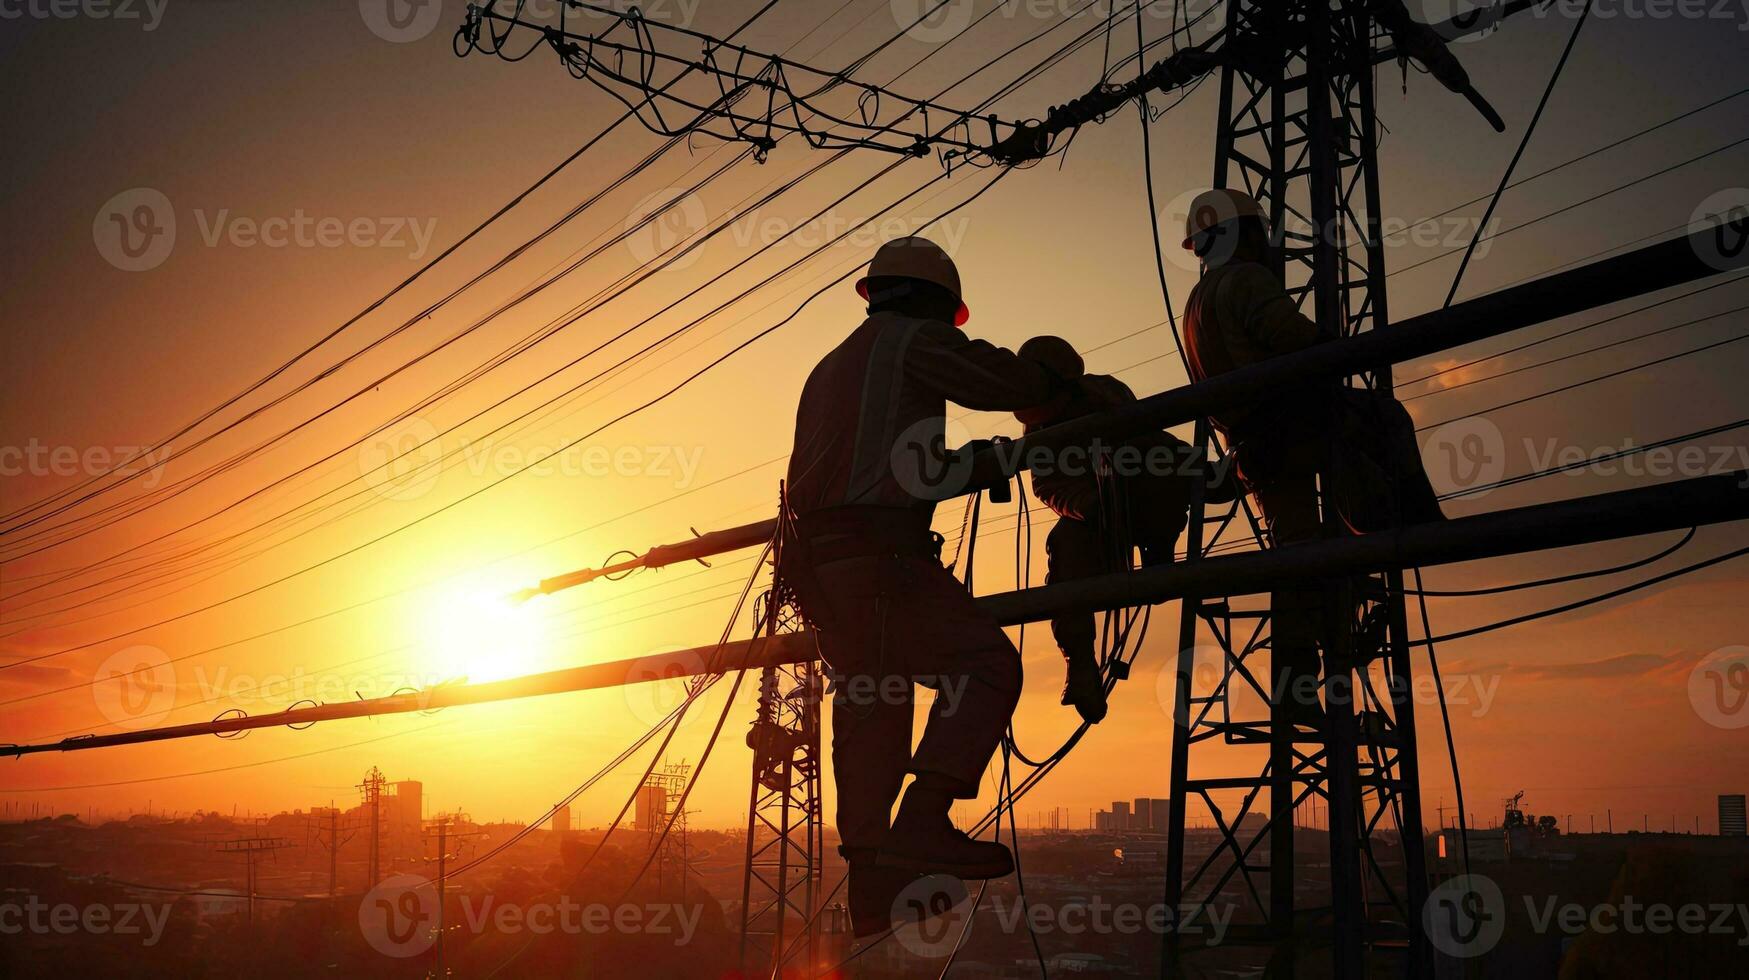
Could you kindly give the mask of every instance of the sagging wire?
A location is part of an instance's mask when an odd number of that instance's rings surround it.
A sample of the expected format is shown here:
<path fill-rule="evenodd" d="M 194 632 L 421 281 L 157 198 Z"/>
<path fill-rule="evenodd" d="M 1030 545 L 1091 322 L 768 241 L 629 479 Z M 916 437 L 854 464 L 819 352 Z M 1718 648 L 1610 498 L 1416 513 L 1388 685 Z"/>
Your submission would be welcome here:
<path fill-rule="evenodd" d="M 579 871 L 586 869 L 602 851 L 613 834 L 622 823 L 642 787 L 679 728 L 686 712 L 722 675 L 705 673 L 695 677 L 680 705 L 605 769 L 576 790 L 565 802 L 554 806 L 539 823 L 544 822 L 572 799 L 643 744 L 660 728 L 667 727 L 667 732 L 632 794 L 616 816 Z M 684 806 L 685 801 L 702 773 L 703 765 L 716 741 L 746 671 L 744 666 L 736 671 L 736 679 L 702 757 L 678 800 L 676 811 L 655 841 L 644 864 L 628 885 L 619 902 L 631 893 L 653 862 Z M 712 665 L 718 660 L 767 559 L 771 557 L 780 539 L 781 529 L 766 546 L 754 568 L 727 622 L 711 659 Z M 537 937 L 533 936 L 486 976 L 496 976 L 530 948 Z M 457 869 L 456 874 L 472 869 L 499 852 L 503 848 L 496 848 Z M 523 829 L 525 833 L 533 829 L 538 823 Z"/>

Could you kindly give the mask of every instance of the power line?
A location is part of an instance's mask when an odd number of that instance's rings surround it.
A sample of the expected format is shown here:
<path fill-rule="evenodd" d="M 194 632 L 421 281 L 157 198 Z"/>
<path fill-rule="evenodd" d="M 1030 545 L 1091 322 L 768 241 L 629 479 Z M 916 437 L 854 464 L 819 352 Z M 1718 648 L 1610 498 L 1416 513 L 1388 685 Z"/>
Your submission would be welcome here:
<path fill-rule="evenodd" d="M 32 657 L 14 661 L 9 664 L 4 665 L 0 665 L 0 671 L 10 667 L 14 667 L 47 659 L 90 647 L 102 643 L 127 636 L 186 618 L 193 615 L 206 611 L 258 592 L 270 587 L 318 568 L 322 567 L 339 559 L 363 549 L 388 537 L 398 533 L 429 519 L 454 507 L 490 489 L 523 472 L 526 472 L 529 467 L 524 466 L 467 494 L 462 497 L 443 505 L 437 509 L 424 515 L 423 516 L 383 534 L 379 535 L 351 548 L 322 560 L 316 563 L 291 574 L 269 582 L 246 591 L 193 610 L 188 611 L 158 622 L 139 627 L 99 640 L 92 641 L 75 646 Z M 816 249 L 808 256 L 796 263 L 792 263 L 789 268 L 793 268 L 814 255 L 818 254 L 824 250 L 855 231 L 858 226 L 853 227 L 837 237 L 831 242 L 829 242 Z M 1007 172 L 1004 170 L 994 179 L 972 197 L 962 202 L 954 208 L 938 216 L 932 220 L 937 220 L 970 203 L 980 194 L 994 184 L 994 182 Z M 936 181 L 942 179 L 939 175 L 916 190 L 911 192 L 900 199 L 882 210 L 885 211 L 909 198 Z M 748 294 L 775 279 L 778 275 L 773 275 L 740 294 L 736 299 L 743 297 Z M 577 442 L 599 433 L 606 426 L 602 426 L 583 435 L 571 441 L 567 446 L 576 444 Z M 716 309 L 705 315 L 707 317 L 719 311 L 734 302 L 736 300 L 732 300 L 727 303 L 719 305 Z M 1050 58 L 1047 58 L 1047 62 L 1053 59 L 1061 56 L 1062 52 L 1070 46 L 1066 45 L 1064 49 L 1059 49 L 1059 51 Z M 680 333 L 701 321 L 703 316 L 686 327 L 681 328 Z M 987 67 L 1000 59 L 1000 55 L 999 57 L 988 62 L 983 67 Z M 1034 37 L 1036 37 L 1055 29 L 1052 26 Z M 43 693 L 59 693 L 57 692 L 40 692 L 39 694 L 28 696 L 33 697 L 42 696 Z M 627 416 L 621 416 L 620 419 L 616 419 L 606 424 L 611 425 Z M 0 702 L 0 705 L 11 703 L 15 703 L 18 699 L 12 701 L 4 702 Z M 806 306 L 806 301 L 803 302 L 802 307 L 798 307 L 796 312 L 799 313 L 801 308 Z M 972 75 L 983 70 L 982 67 L 973 71 Z M 75 689 L 77 687 L 90 686 L 87 684 L 74 685 Z M 866 224 L 868 220 L 873 220 L 868 218 L 861 224 Z M 654 401 L 643 406 L 647 408 L 649 404 L 654 404 Z M 791 319 L 796 314 L 792 312 Z M 687 383 L 683 381 L 682 386 Z M 1072 45 L 1078 42 L 1071 42 Z M 641 408 L 634 411 L 641 411 Z M 972 77 L 968 74 L 967 78 Z M 58 689 L 65 690 L 68 688 Z M 955 85 L 960 84 L 956 82 Z"/>
<path fill-rule="evenodd" d="M 1749 310 L 1749 304 L 1668 325 L 1624 338 L 1480 377 L 1466 380 L 1400 399 L 1405 402 L 1439 394 L 1460 390 L 1473 385 L 1496 380 L 1624 345 L 1664 334 L 1679 329 Z"/>
<path fill-rule="evenodd" d="M 1566 45 L 1555 65 L 1548 82 L 1516 150 L 1510 160 L 1491 199 L 1466 248 L 1443 305 L 1450 306 L 1478 242 L 1507 186 L 1516 167 L 1530 141 L 1592 9 L 1594 0 L 1587 1 L 1575 23 Z"/>
<path fill-rule="evenodd" d="M 1749 87 L 1736 91 L 1664 120 L 1532 174 L 1506 184 L 1503 190 L 1510 190 L 1554 173 L 1621 146 L 1748 93 Z M 1471 205 L 1496 198 L 1494 194 L 1485 194 L 1459 203 L 1411 224 L 1411 228 L 1420 227 L 1447 216 Z"/>
<path fill-rule="evenodd" d="M 1658 365 L 1748 339 L 1749 332 L 1624 368 L 1508 401 L 1439 422 L 1416 427 L 1418 432 L 1474 417 L 1491 413 L 1531 402 Z"/>
<path fill-rule="evenodd" d="M 958 81 L 947 87 L 949 88 L 943 90 L 943 92 L 947 91 L 954 87 L 956 87 L 961 84 L 990 67 L 998 62 L 1003 59 L 1006 55 L 1006 53 L 1000 54 L 996 57 L 987 62 L 983 65 L 964 76 Z M 1010 49 L 1010 53 L 1011 52 L 1025 46 L 1033 41 L 1055 29 L 1055 27 L 1051 27 L 1044 30 L 1035 35 L 1031 38 L 1019 45 L 1017 45 L 1013 48 Z M 699 242 L 694 242 L 689 244 L 686 248 L 682 250 L 680 254 L 683 255 L 687 252 L 698 246 Z M 387 467 L 388 466 L 393 464 L 396 460 L 391 460 L 386 462 L 377 468 L 379 470 Z M 749 259 L 745 260 L 737 264 L 734 268 L 738 268 L 749 260 L 753 257 L 749 257 Z M 697 322 L 700 322 L 695 320 L 692 324 L 690 324 L 685 328 L 683 328 L 683 332 L 685 329 L 689 329 L 693 326 L 696 326 Z M 401 454 L 401 456 L 397 456 L 396 459 L 403 457 L 414 450 L 409 450 Z M 670 304 L 669 307 L 665 307 L 663 311 L 659 311 L 657 315 L 660 315 L 660 312 L 664 312 L 668 309 L 672 308 L 674 304 Z M 648 278 L 648 274 L 637 279 L 637 283 L 643 281 L 643 279 Z M 641 356 L 645 353 L 647 353 L 648 349 L 644 351 L 640 351 L 638 355 L 634 355 L 634 357 Z M 678 256 L 672 256 L 667 259 L 664 264 L 666 264 L 666 261 L 671 261 L 675 258 L 678 258 Z M 359 491 L 361 492 L 350 495 L 353 497 L 360 496 L 363 491 Z M 475 416 L 470 417 L 470 421 L 473 418 L 477 418 L 481 413 L 476 413 Z M 1096 2 L 1096 0 L 1089 0 L 1088 6 L 1091 6 L 1093 2 Z M 712 311 L 712 314 L 707 314 L 707 317 L 714 314 L 715 312 L 719 312 L 721 308 L 716 311 Z M 664 343 L 674 335 L 670 335 L 670 338 L 664 338 L 663 344 Z M 558 372 L 554 372 L 548 375 L 549 378 Z M 811 173 L 820 169 L 817 167 L 812 171 L 809 172 Z M 654 319 L 653 318 L 648 318 L 643 322 L 647 323 L 650 319 Z M 497 404 L 503 404 L 504 400 L 500 400 Z M 1060 56 L 1061 52 L 1059 50 L 1058 55 L 1052 56 L 1055 57 Z M 532 387 L 532 385 L 528 386 L 524 386 L 526 387 L 522 390 L 527 390 L 527 387 Z M 332 456 L 338 454 L 330 454 L 328 458 L 332 458 Z M 867 183 L 871 182 L 872 181 L 865 182 L 863 186 L 867 186 Z M 926 55 L 924 60 L 928 60 L 927 59 L 930 55 Z M 716 230 L 719 231 L 723 230 L 723 227 Z M 762 252 L 766 250 L 764 247 L 760 251 Z M 886 169 L 889 171 L 893 168 L 890 167 Z M 725 223 L 724 228 L 727 228 L 727 223 Z M 577 361 L 573 361 L 572 364 L 578 363 Z M 913 64 L 912 68 L 916 67 L 916 64 Z M 766 248 L 772 247 L 769 244 Z M 359 443 L 356 442 L 352 445 L 356 445 Z M 276 520 L 279 518 L 273 518 L 272 520 Z M 773 242 L 772 245 L 774 245 L 777 243 Z M 980 22 L 983 18 L 979 18 Z M 794 268 L 793 264 L 790 268 Z M 743 293 L 742 295 L 744 296 L 747 294 Z M 713 231 L 712 235 L 716 234 Z M 634 281 L 633 285 L 637 284 Z M 526 414 L 522 417 L 526 417 L 527 412 Z M 962 35 L 964 32 L 962 29 Z M 1048 61 L 1051 59 L 1047 59 L 1047 63 Z M 1008 87 L 1012 89 L 1012 86 Z M 990 100 L 986 100 L 986 103 Z M 546 380 L 544 378 L 540 380 Z M 540 382 L 536 382 L 537 385 Z M 499 430 L 493 430 L 495 432 Z M 284 514 L 279 516 L 285 516 Z M 599 374 L 597 377 L 600 378 Z M 576 390 L 574 387 L 573 391 Z M 977 22 L 974 22 L 974 26 L 975 24 Z M 888 171 L 883 171 L 884 173 Z M 792 185 L 794 183 L 792 180 Z M 291 513 L 290 511 L 286 513 Z M 831 207 L 832 205 L 827 206 Z M 1072 44 L 1075 42 L 1071 42 Z M 567 365 L 567 367 L 569 366 L 571 365 Z M 550 404 L 550 400 L 549 402 L 548 404 Z M 934 52 L 930 53 L 933 54 Z M 848 197 L 848 195 L 845 196 Z M 818 215 L 815 216 L 818 217 Z M 502 428 L 502 426 L 499 427 Z M 323 495 L 326 496 L 326 494 Z M 917 62 L 920 63 L 922 62 Z M 818 251 L 820 250 L 815 250 Z M 638 324 L 641 325 L 643 324 Z M 623 337 L 623 332 L 622 335 Z M 512 420 L 515 421 L 517 420 Z M 445 430 L 448 431 L 450 430 Z M 320 462 L 322 461 L 317 461 Z"/>
<path fill-rule="evenodd" d="M 1540 223 L 1597 201 L 1603 198 L 1673 172 L 1749 142 L 1749 136 L 1704 152 L 1654 172 L 1618 185 L 1574 203 L 1525 221 L 1496 233 L 1483 235 L 1475 241 L 1495 241 L 1512 233 Z M 1455 250 L 1429 257 L 1391 271 L 1388 275 L 1395 275 L 1413 270 L 1460 253 Z"/>
<path fill-rule="evenodd" d="M 260 380 L 165 438 L 115 467 L 112 471 L 162 448 L 221 411 L 267 384 L 301 360 L 341 334 L 403 290 L 522 202 L 635 115 L 635 109 L 621 116 L 478 225 L 396 286 Z M 727 37 L 732 40 L 776 5 L 779 0 L 768 0 Z M 99 474 L 76 486 L 44 499 L 52 501 L 89 484 L 107 474 Z M 10 512 L 4 520 L 40 507 L 44 501 L 40 500 L 19 511 Z M 683 73 L 670 84 L 680 80 Z"/>
<path fill-rule="evenodd" d="M 1749 553 L 1749 548 L 1740 548 L 1696 563 L 1653 576 L 1647 579 L 1569 603 L 1497 621 L 1483 626 L 1475 627 L 1417 641 L 1413 641 L 1412 645 L 1428 646 L 1432 644 L 1449 642 L 1573 611 L 1654 586 L 1663 582 L 1726 562 Z"/>
<path fill-rule="evenodd" d="M 659 256 L 662 260 L 662 267 L 666 267 L 666 265 L 676 260 L 696 248 L 702 243 L 704 239 L 700 239 L 689 243 L 686 243 L 684 248 L 682 248 L 678 254 L 669 255 L 665 253 L 664 256 Z M 562 371 L 580 362 L 584 358 L 578 358 L 563 366 L 559 369 L 548 374 L 544 377 L 529 385 L 523 387 L 517 394 L 527 390 L 556 375 Z M 440 436 L 448 433 L 461 425 L 479 417 L 492 408 L 505 403 L 508 399 L 501 399 L 486 409 L 476 413 L 465 420 L 439 434 Z M 778 241 L 773 241 L 762 248 L 752 256 L 749 256 L 736 263 L 729 271 L 733 271 L 743 266 L 749 262 L 754 258 L 778 244 Z M 801 180 L 817 172 L 827 164 L 834 161 L 829 160 L 812 168 L 800 178 L 796 178 L 792 180 L 776 193 L 779 193 L 793 186 Z M 963 77 L 953 85 L 948 87 L 951 88 L 964 83 L 964 82 L 991 65 L 995 64 L 997 61 L 1001 60 L 1001 55 L 997 58 L 992 60 L 973 72 Z M 635 329 L 654 320 L 658 316 L 674 307 L 679 301 L 674 302 L 676 303 L 671 303 L 655 314 L 645 319 L 630 329 Z M 302 469 L 293 474 L 294 476 L 322 463 L 334 458 L 336 456 L 341 452 L 346 451 L 343 449 L 330 454 L 322 459 L 310 464 Z M 582 315 L 582 313 L 574 313 L 571 317 L 548 328 L 548 333 L 555 331 L 560 327 L 567 325 Z M 416 450 L 410 449 L 403 453 L 393 459 L 387 461 L 376 468 L 378 470 L 384 469 L 394 464 L 400 458 Z M 724 221 L 722 225 L 707 235 L 706 238 L 712 237 L 731 226 L 734 219 L 732 218 Z M 776 194 L 769 194 L 758 203 L 746 209 L 742 213 L 749 213 L 753 210 L 774 198 Z M 846 199 L 851 195 L 846 194 L 837 201 L 823 209 L 818 213 L 809 221 L 816 219 L 832 207 Z M 660 271 L 659 267 L 658 269 L 637 277 L 631 284 L 635 286 L 647 279 L 654 274 L 654 271 Z M 360 389 L 360 393 L 366 392 L 374 389 L 375 385 L 380 383 L 382 379 L 378 379 L 378 381 L 374 382 Z M 274 518 L 270 518 L 269 521 L 264 523 L 275 521 L 294 512 L 300 508 L 293 508 L 293 510 L 285 512 Z M 600 305 L 601 302 L 605 302 L 605 300 L 601 299 L 602 294 L 598 293 L 597 300 L 589 307 L 592 309 Z M 239 501 L 234 502 L 232 506 L 257 495 L 261 491 L 257 491 L 257 493 L 253 493 Z M 359 492 L 355 493 L 344 499 L 349 499 L 363 495 L 364 491 L 362 488 Z M 589 353 L 592 354 L 604 348 L 607 344 L 602 344 L 591 350 Z M 922 63 L 922 60 L 927 60 L 927 58 L 931 56 L 936 52 L 931 52 L 930 55 L 925 55 L 925 57 L 912 65 L 913 69 L 918 64 Z M 704 318 L 700 318 L 700 320 L 696 320 L 685 328 L 682 330 L 689 330 Z M 143 544 L 148 545 L 155 541 L 168 536 L 168 533 Z M 616 340 L 630 332 L 630 330 L 623 331 L 613 339 Z M 528 413 L 524 413 L 524 415 L 519 417 L 510 423 L 504 425 L 508 425 L 527 417 Z M 869 181 L 865 181 L 858 189 L 859 190 L 864 187 L 873 182 L 872 177 Z M 648 353 L 648 347 L 645 351 L 641 351 L 633 357 L 640 357 L 647 353 Z M 502 425 L 487 435 L 494 434 L 506 427 Z M 353 442 L 350 446 L 356 446 L 362 444 L 363 438 L 362 439 Z M 370 474 L 366 473 L 354 478 L 355 479 L 362 477 L 366 477 Z M 881 173 L 883 174 L 890 171 L 893 167 L 889 167 Z M 668 252 L 672 252 L 674 247 L 679 247 L 680 243 L 676 243 L 676 246 L 670 248 Z M 185 525 L 181 530 L 185 530 L 194 525 Z M 408 417 L 409 413 L 404 413 L 400 418 Z M 321 496 L 326 496 L 334 491 L 331 490 Z M 219 512 L 220 513 L 231 508 L 228 506 Z M 664 338 L 664 343 L 666 343 L 668 339 L 671 339 L 673 335 L 668 338 Z M 842 154 L 834 157 L 833 160 L 840 158 Z M 550 400 L 546 403 L 542 405 L 551 404 L 553 400 Z M 719 310 L 707 315 L 707 317 L 714 314 L 715 312 L 719 312 L 721 308 Z M 372 431 L 381 431 L 381 426 L 377 429 Z M 594 380 L 598 379 L 602 375 L 597 375 Z M 1089 0 L 1090 5 L 1095 0 Z M 789 268 L 795 268 L 794 263 Z M 217 515 L 208 515 L 209 518 Z M 816 250 L 816 254 L 820 251 L 824 251 L 822 250 Z M 572 391 L 576 391 L 577 389 L 573 387 Z M 571 268 L 576 268 L 575 263 Z M 646 221 L 651 219 L 647 216 Z M 721 275 L 727 275 L 727 272 L 726 272 Z M 23 593 L 16 593 L 15 596 Z M 501 313 L 503 308 L 499 308 Z M 173 534 L 178 532 L 168 532 Z M 605 289 L 603 293 L 608 292 Z M 509 397 L 515 397 L 514 393 L 513 395 Z M 850 193 L 854 194 L 855 190 Z M 746 292 L 741 295 L 745 296 Z M 553 280 L 549 280 L 549 284 Z M 622 361 L 622 365 L 626 362 Z M 454 454 L 446 454 L 450 456 Z M 137 546 L 135 547 L 140 547 L 145 545 Z M 936 51 L 940 50 L 938 47 Z M 589 356 L 587 353 L 585 357 Z M 611 289 L 614 287 L 608 287 Z M 198 520 L 196 523 L 200 523 Z M 111 556 L 112 558 L 117 556 Z M 964 31 L 961 32 L 963 35 Z"/>
<path fill-rule="evenodd" d="M 1468 368 L 1485 361 L 1508 356 L 1533 347 L 1651 310 L 1725 286 L 1748 280 L 1749 276 L 1740 276 L 1713 283 L 1630 310 L 1559 332 L 1528 342 L 1397 383 L 1398 387 L 1426 382 Z"/>
<path fill-rule="evenodd" d="M 1650 556 L 1610 567 L 1481 589 L 1453 590 L 1427 590 L 1419 588 L 1405 591 L 1410 595 L 1433 597 L 1468 597 L 1487 596 L 1536 588 L 1622 573 L 1650 565 L 1678 552 L 1691 543 L 1696 533 L 1697 528 L 1689 528 L 1677 542 Z"/>

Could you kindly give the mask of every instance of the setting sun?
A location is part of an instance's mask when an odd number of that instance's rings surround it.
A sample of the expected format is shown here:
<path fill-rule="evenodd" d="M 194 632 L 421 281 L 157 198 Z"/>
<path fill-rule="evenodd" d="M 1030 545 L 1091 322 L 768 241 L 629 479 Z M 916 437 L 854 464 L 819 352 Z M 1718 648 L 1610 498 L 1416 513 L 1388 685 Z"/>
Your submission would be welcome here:
<path fill-rule="evenodd" d="M 501 591 L 470 584 L 439 591 L 423 608 L 417 666 L 443 680 L 465 679 L 470 682 L 499 680 L 539 669 L 547 650 L 547 633 L 542 602 L 515 603 Z"/>

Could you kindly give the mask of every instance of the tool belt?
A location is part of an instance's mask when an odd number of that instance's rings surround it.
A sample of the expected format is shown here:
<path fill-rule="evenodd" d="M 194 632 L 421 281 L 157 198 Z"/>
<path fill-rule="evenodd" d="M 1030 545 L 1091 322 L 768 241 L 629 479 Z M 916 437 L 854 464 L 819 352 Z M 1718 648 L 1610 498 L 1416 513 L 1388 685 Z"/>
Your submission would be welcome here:
<path fill-rule="evenodd" d="M 843 506 L 823 509 L 796 516 L 795 525 L 799 556 L 807 566 L 813 567 L 849 559 L 875 556 L 940 558 L 942 538 L 931 531 L 925 514 L 905 508 L 865 506 Z"/>
<path fill-rule="evenodd" d="M 817 581 L 816 569 L 831 563 L 864 557 L 903 557 L 926 558 L 939 563 L 943 539 L 928 528 L 928 515 L 902 508 L 860 506 L 840 506 L 809 512 L 785 522 L 776 577 L 779 589 L 793 597 L 805 620 L 818 631 L 827 628 L 825 618 L 830 607 Z"/>

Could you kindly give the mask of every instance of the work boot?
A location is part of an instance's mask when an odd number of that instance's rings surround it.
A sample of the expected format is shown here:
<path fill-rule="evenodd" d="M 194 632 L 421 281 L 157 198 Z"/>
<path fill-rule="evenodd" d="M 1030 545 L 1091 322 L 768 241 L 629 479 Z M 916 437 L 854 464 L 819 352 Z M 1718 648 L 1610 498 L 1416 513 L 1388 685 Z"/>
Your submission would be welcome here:
<path fill-rule="evenodd" d="M 1102 675 L 1090 649 L 1065 654 L 1066 674 L 1060 704 L 1075 707 L 1082 719 L 1088 724 L 1098 724 L 1107 714 L 1107 705 Z"/>
<path fill-rule="evenodd" d="M 946 874 L 963 879 L 978 880 L 1007 876 L 1014 870 L 1013 856 L 1006 846 L 993 841 L 975 840 L 956 828 L 947 814 L 954 797 L 920 777 L 908 790 L 891 828 L 885 836 L 879 852 L 878 863 L 884 867 L 905 869 L 920 874 Z"/>
<path fill-rule="evenodd" d="M 899 897 L 902 891 L 921 876 L 907 870 L 879 866 L 875 849 L 848 855 L 848 908 L 855 938 L 862 939 L 886 932 L 895 926 L 895 913 L 900 907 Z"/>

